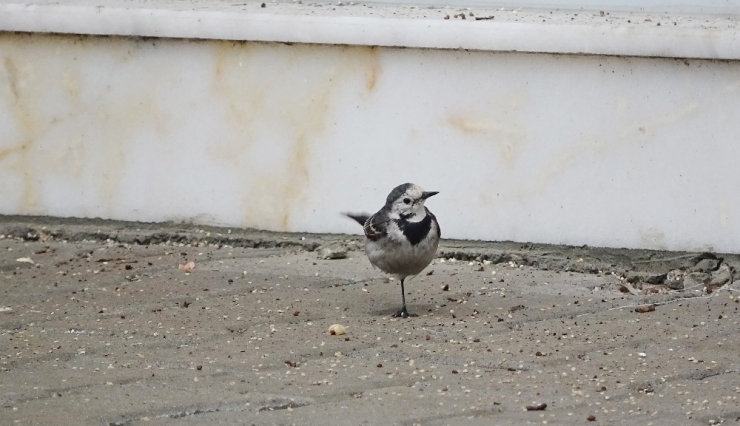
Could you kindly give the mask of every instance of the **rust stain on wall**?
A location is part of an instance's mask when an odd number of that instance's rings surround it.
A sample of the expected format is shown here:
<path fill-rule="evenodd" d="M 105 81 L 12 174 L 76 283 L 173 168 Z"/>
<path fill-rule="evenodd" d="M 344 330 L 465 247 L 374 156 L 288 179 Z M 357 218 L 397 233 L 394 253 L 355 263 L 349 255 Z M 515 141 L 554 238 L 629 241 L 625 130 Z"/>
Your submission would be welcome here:
<path fill-rule="evenodd" d="M 33 75 L 33 70 L 27 65 L 20 67 L 16 64 L 16 60 L 10 56 L 6 56 L 4 63 L 5 75 L 12 97 L 6 101 L 13 118 L 21 133 L 19 140 L 5 140 L 3 144 L 6 147 L 0 148 L 0 161 L 8 163 L 8 170 L 13 170 L 16 176 L 21 183 L 22 187 L 20 198 L 21 209 L 22 213 L 35 213 L 38 203 L 37 186 L 33 171 L 31 169 L 31 159 L 29 153 L 38 136 L 45 131 L 44 126 L 37 124 L 33 106 L 28 102 L 24 88 L 27 84 L 26 80 Z"/>
<path fill-rule="evenodd" d="M 0 35 L 0 50 L 5 56 L 3 63 L 4 74 L 8 83 L 10 96 L 0 96 L 0 102 L 5 103 L 10 111 L 11 125 L 0 137 L 3 147 L 0 151 L 0 160 L 5 163 L 4 171 L 13 177 L 20 187 L 14 188 L 19 198 L 15 200 L 19 214 L 43 214 L 41 194 L 44 184 L 52 180 L 49 175 L 60 166 L 56 159 L 49 156 L 49 136 L 66 119 L 54 109 L 54 89 L 58 87 L 56 75 L 60 72 L 57 55 L 49 56 L 49 49 L 65 37 L 8 33 Z M 68 108 L 64 114 L 74 114 Z"/>
<path fill-rule="evenodd" d="M 163 133 L 160 143 L 167 143 L 167 104 L 179 84 L 192 84 L 193 80 L 176 81 L 183 72 L 176 64 L 189 49 L 207 59 L 203 68 L 195 71 L 208 78 L 201 97 L 194 97 L 191 104 L 177 109 L 199 111 L 198 99 L 216 107 L 207 111 L 222 126 L 205 141 L 189 141 L 207 150 L 206 155 L 236 180 L 244 183 L 238 195 L 244 198 L 244 224 L 279 227 L 283 231 L 291 228 L 293 215 L 304 212 L 314 169 L 322 165 L 316 153 L 336 111 L 338 96 L 364 96 L 376 90 L 380 82 L 382 49 L 367 47 L 347 47 L 245 42 L 165 40 L 153 45 L 149 40 L 136 38 L 3 33 L 0 39 L 0 101 L 12 107 L 13 139 L 0 135 L 0 161 L 5 162 L 4 171 L 22 184 L 22 213 L 38 213 L 42 195 L 48 191 L 50 182 L 73 178 L 78 180 L 78 191 L 87 191 L 83 203 L 95 210 L 82 212 L 99 215 L 119 211 L 121 182 L 126 178 L 132 151 L 141 148 L 142 137 L 149 141 L 152 133 Z M 113 70 L 99 79 L 90 79 L 92 67 L 102 63 Z M 164 48 L 177 52 L 172 56 L 161 55 Z M 151 75 L 174 77 L 170 79 L 150 79 Z"/>
<path fill-rule="evenodd" d="M 380 58 L 379 49 L 376 47 L 356 47 L 357 53 L 362 56 L 362 65 L 365 69 L 364 73 L 365 77 L 365 86 L 367 91 L 371 92 L 375 89 L 381 74 Z"/>
<path fill-rule="evenodd" d="M 27 140 L 20 143 L 6 147 L 0 149 L 0 161 L 7 159 L 14 155 L 25 155 L 28 150 L 30 146 L 30 141 Z"/>
<path fill-rule="evenodd" d="M 229 125 L 235 129 L 235 137 L 214 142 L 210 153 L 235 171 L 234 176 L 243 175 L 242 203 L 244 211 L 244 223 L 249 226 L 277 226 L 277 230 L 290 231 L 294 214 L 303 212 L 312 181 L 311 170 L 320 167 L 321 159 L 315 156 L 316 148 L 320 146 L 340 94 L 359 94 L 356 89 L 361 88 L 363 93 L 368 93 L 376 88 L 380 73 L 378 50 L 373 48 L 308 45 L 291 45 L 251 42 L 207 42 L 214 45 L 215 58 L 213 88 L 219 102 L 228 116 Z"/>
<path fill-rule="evenodd" d="M 547 187 L 553 183 L 557 177 L 569 169 L 573 164 L 586 158 L 599 155 L 605 150 L 612 148 L 605 141 L 595 136 L 591 138 L 585 137 L 570 145 L 556 152 L 538 172 L 534 174 L 534 179 L 527 189 L 523 191 L 519 191 L 517 195 L 519 199 L 527 198 L 545 191 Z"/>
<path fill-rule="evenodd" d="M 449 116 L 447 120 L 450 125 L 462 132 L 468 134 L 484 134 L 488 131 L 488 127 L 483 123 L 476 121 L 470 119 L 461 115 L 455 114 Z"/>
<path fill-rule="evenodd" d="M 18 72 L 16 67 L 11 57 L 6 57 L 4 61 L 4 65 L 10 90 L 15 100 L 18 100 Z"/>
<path fill-rule="evenodd" d="M 68 71 L 63 74 L 63 84 L 68 96 L 71 98 L 77 98 L 79 93 L 79 81 L 77 77 L 74 73 Z"/>
<path fill-rule="evenodd" d="M 214 42 L 202 42 L 213 50 L 214 64 L 213 78 L 211 83 L 217 102 L 223 106 L 223 111 L 235 138 L 226 140 L 214 140 L 212 145 L 211 154 L 233 167 L 237 167 L 241 158 L 246 154 L 254 137 L 255 128 L 262 121 L 270 117 L 263 117 L 261 109 L 265 108 L 266 94 L 270 85 L 275 83 L 273 75 L 269 73 L 261 75 L 255 71 L 256 60 L 251 43 L 237 42 L 218 41 Z M 262 84 L 254 84 L 255 79 L 262 80 Z"/>
<path fill-rule="evenodd" d="M 648 117 L 631 128 L 626 128 L 623 132 L 612 134 L 596 134 L 584 135 L 560 150 L 542 167 L 528 186 L 517 190 L 516 198 L 521 199 L 528 198 L 543 192 L 562 174 L 580 162 L 591 161 L 590 158 L 606 155 L 609 151 L 617 149 L 624 149 L 625 144 L 649 143 L 655 139 L 655 134 L 679 122 L 687 119 L 699 109 L 699 104 L 693 103 L 671 111 L 657 111 L 653 117 Z"/>
<path fill-rule="evenodd" d="M 447 117 L 447 124 L 465 135 L 470 140 L 480 139 L 485 151 L 492 146 L 498 148 L 498 155 L 508 167 L 513 167 L 521 150 L 521 146 L 527 142 L 526 134 L 516 122 L 506 125 L 504 120 L 500 119 L 501 114 L 493 111 L 479 111 L 468 113 L 453 113 Z"/>
<path fill-rule="evenodd" d="M 153 67 L 163 67 L 160 71 L 167 72 L 168 62 L 143 40 L 132 38 L 2 33 L 0 37 L 0 57 L 4 57 L 0 74 L 4 74 L 9 89 L 0 93 L 10 93 L 0 100 L 10 106 L 13 126 L 4 135 L 0 134 L 0 160 L 6 163 L 5 170 L 21 183 L 19 204 L 20 214 L 44 214 L 44 195 L 57 186 L 57 182 L 74 179 L 78 184 L 65 187 L 66 191 L 86 196 L 79 204 L 97 205 L 94 215 L 111 214 L 120 201 L 119 190 L 127 165 L 126 159 L 136 135 L 149 129 L 161 130 L 158 112 L 151 100 L 161 82 L 148 78 Z M 149 54 L 149 60 L 143 64 L 128 64 L 142 68 L 127 69 L 123 59 L 143 50 Z M 101 63 L 114 66 L 110 73 L 101 75 L 89 83 L 87 77 L 103 70 L 92 67 Z M 95 195 L 89 193 L 88 186 L 94 187 Z"/>
<path fill-rule="evenodd" d="M 288 175 L 285 190 L 289 201 L 305 201 L 307 188 L 310 183 L 309 163 L 311 159 L 311 149 L 312 145 L 320 143 L 320 137 L 325 129 L 325 125 L 331 108 L 333 91 L 329 85 L 323 87 L 319 85 L 311 96 L 303 100 L 303 104 L 288 118 L 293 126 L 293 142 L 287 168 Z M 290 220 L 290 206 L 283 206 L 281 226 L 283 230 L 289 230 Z"/>

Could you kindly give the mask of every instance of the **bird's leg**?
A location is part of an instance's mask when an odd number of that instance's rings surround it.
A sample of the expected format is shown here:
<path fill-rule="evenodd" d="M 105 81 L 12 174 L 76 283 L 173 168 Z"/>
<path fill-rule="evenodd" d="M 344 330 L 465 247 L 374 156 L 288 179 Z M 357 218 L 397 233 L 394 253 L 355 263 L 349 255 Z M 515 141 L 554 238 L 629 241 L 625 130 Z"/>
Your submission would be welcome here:
<path fill-rule="evenodd" d="M 405 278 L 400 279 L 402 294 L 402 307 L 395 315 L 394 313 L 394 317 L 399 317 L 406 318 L 411 316 L 415 316 L 417 315 L 410 314 L 408 313 L 405 300 L 404 282 Z"/>

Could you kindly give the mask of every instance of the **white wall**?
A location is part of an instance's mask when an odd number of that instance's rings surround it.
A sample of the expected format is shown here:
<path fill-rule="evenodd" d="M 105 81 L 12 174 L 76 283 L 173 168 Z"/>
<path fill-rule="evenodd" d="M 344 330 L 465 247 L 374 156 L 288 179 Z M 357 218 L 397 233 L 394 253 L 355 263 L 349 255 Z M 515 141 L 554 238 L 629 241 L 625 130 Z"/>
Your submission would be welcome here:
<path fill-rule="evenodd" d="M 358 232 L 360 227 L 339 215 L 340 211 L 375 211 L 393 186 L 409 180 L 441 193 L 427 204 L 441 220 L 444 237 L 680 250 L 711 250 L 740 253 L 740 194 L 735 190 L 740 174 L 735 160 L 740 156 L 740 70 L 736 61 L 545 54 L 220 41 L 0 33 L 0 213 L 113 218 L 148 221 L 180 220 L 285 231 Z"/>

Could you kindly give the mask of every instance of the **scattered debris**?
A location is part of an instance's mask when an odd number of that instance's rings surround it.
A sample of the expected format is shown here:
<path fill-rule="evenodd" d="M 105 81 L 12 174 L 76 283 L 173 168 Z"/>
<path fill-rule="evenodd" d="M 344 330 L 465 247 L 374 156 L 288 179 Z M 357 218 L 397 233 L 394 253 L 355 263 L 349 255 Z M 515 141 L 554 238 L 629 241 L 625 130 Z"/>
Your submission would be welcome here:
<path fill-rule="evenodd" d="M 652 384 L 653 383 L 647 382 L 643 384 L 642 384 L 637 387 L 637 391 L 645 394 L 652 393 L 654 392 L 654 388 Z"/>
<path fill-rule="evenodd" d="M 35 264 L 35 263 L 31 258 L 27 257 L 24 257 L 16 259 L 17 262 L 26 263 Z"/>
<path fill-rule="evenodd" d="M 624 293 L 628 292 L 632 294 L 637 296 L 641 293 L 631 285 L 629 281 L 626 281 L 621 283 L 619 290 Z"/>
<path fill-rule="evenodd" d="M 626 276 L 626 281 L 629 283 L 637 283 L 639 282 L 651 284 L 662 284 L 665 280 L 667 274 L 644 272 L 630 271 Z"/>

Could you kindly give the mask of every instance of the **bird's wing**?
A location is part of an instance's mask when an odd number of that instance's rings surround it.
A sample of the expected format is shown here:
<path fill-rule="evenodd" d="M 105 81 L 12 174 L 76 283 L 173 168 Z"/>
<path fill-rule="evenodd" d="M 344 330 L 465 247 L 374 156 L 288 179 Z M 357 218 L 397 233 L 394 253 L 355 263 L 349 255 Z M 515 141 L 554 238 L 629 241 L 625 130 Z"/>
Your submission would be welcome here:
<path fill-rule="evenodd" d="M 372 215 L 357 213 L 342 213 L 346 216 L 354 220 L 363 226 L 364 233 L 367 238 L 374 241 L 387 235 L 387 219 L 381 219 L 387 215 L 380 214 L 382 211 Z"/>
<path fill-rule="evenodd" d="M 387 235 L 387 220 L 381 219 L 386 215 L 380 215 L 377 213 L 368 218 L 365 222 L 363 226 L 365 236 L 369 239 L 374 241 Z"/>

